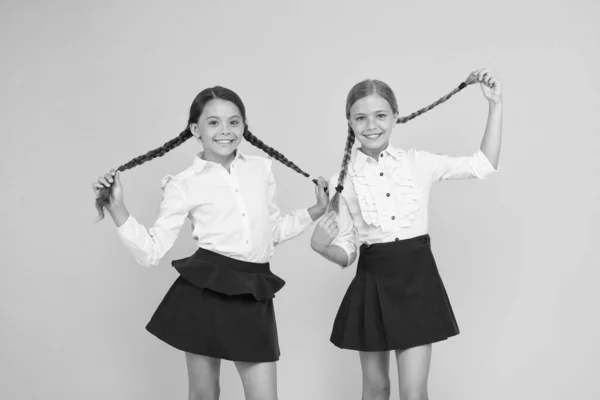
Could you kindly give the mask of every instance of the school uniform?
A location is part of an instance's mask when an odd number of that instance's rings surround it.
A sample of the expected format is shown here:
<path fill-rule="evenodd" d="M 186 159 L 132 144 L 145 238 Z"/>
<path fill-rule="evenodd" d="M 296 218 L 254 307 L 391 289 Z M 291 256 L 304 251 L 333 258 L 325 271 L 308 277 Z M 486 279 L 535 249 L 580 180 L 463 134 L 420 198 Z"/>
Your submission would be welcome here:
<path fill-rule="evenodd" d="M 269 262 L 275 246 L 300 234 L 313 222 L 306 208 L 282 216 L 275 202 L 276 185 L 271 168 L 272 161 L 263 157 L 246 155 L 237 151 L 228 173 L 222 165 L 195 157 L 192 166 L 174 176 L 168 176 L 161 182 L 164 192 L 157 219 L 151 228 L 147 229 L 131 216 L 117 230 L 122 241 L 140 264 L 150 267 L 158 266 L 160 260 L 174 244 L 186 219 L 191 219 L 193 238 L 199 248 L 192 256 L 171 262 L 179 275 L 150 320 L 146 329 L 161 340 L 182 351 L 235 361 L 258 362 L 278 361 L 280 355 L 273 301 L 274 296 L 286 283 L 271 272 Z"/>
<path fill-rule="evenodd" d="M 431 184 L 436 181 L 456 179 L 484 179 L 496 171 L 481 150 L 469 157 L 450 157 L 413 149 L 406 151 L 395 148 L 390 144 L 376 160 L 354 148 L 340 200 L 339 232 L 332 244 L 341 247 L 348 255 L 348 268 L 359 254 L 356 274 L 340 305 L 331 334 L 331 342 L 340 348 L 364 351 L 383 351 L 408 348 L 440 341 L 459 334 L 459 328 L 431 250 L 431 239 L 428 233 L 428 206 Z M 330 181 L 330 192 L 337 184 L 337 175 Z"/>

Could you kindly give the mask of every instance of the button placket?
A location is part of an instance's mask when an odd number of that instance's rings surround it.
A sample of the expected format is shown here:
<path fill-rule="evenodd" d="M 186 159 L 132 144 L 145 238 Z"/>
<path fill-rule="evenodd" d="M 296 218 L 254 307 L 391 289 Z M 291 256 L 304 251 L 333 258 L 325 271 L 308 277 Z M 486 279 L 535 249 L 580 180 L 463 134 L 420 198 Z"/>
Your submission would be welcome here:
<path fill-rule="evenodd" d="M 372 163 L 369 169 L 371 170 L 370 179 L 372 179 L 377 189 L 373 189 L 373 195 L 375 195 L 379 198 L 375 200 L 378 205 L 378 218 L 382 225 L 388 225 L 391 223 L 389 217 L 393 220 L 396 218 L 393 215 L 395 211 L 394 202 L 392 199 L 391 194 L 392 189 L 390 180 L 386 178 L 380 179 L 386 175 L 384 171 L 385 165 L 382 163 Z"/>
<path fill-rule="evenodd" d="M 234 165 L 232 163 L 231 168 L 232 168 L 230 176 L 231 176 L 231 183 L 235 198 L 237 203 L 245 238 L 244 243 L 248 246 L 246 247 L 251 247 L 251 233 L 249 221 L 249 218 L 247 218 L 247 207 L 244 200 L 240 190 L 239 180 L 233 169 Z"/>

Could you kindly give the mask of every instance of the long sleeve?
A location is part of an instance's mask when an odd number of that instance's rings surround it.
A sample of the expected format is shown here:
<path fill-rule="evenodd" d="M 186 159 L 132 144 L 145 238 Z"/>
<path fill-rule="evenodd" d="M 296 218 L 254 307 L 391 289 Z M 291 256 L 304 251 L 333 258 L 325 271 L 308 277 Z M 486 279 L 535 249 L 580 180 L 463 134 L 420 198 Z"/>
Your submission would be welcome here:
<path fill-rule="evenodd" d="M 294 210 L 291 214 L 282 216 L 280 210 L 275 202 L 276 192 L 276 184 L 274 176 L 271 169 L 271 160 L 267 160 L 268 176 L 268 189 L 269 217 L 271 222 L 273 243 L 275 246 L 295 237 L 301 234 L 313 222 L 307 210 L 307 209 Z"/>
<path fill-rule="evenodd" d="M 490 162 L 482 151 L 479 150 L 471 156 L 463 157 L 452 157 L 444 155 L 438 155 L 422 151 L 416 151 L 415 156 L 419 164 L 423 165 L 430 170 L 432 181 L 468 179 L 485 179 L 490 175 L 497 171 Z"/>
<path fill-rule="evenodd" d="M 174 180 L 168 181 L 168 176 L 164 185 L 164 192 L 157 218 L 152 227 L 148 230 L 131 215 L 124 224 L 116 228 L 123 243 L 141 265 L 149 267 L 157 266 L 164 255 L 170 250 L 178 236 L 190 209 L 185 195 Z"/>
<path fill-rule="evenodd" d="M 332 242 L 331 245 L 336 245 L 346 252 L 348 259 L 348 263 L 342 268 L 346 268 L 349 266 L 356 260 L 357 254 L 356 235 L 356 231 L 348 205 L 344 197 L 340 195 L 339 200 L 338 224 L 339 230 L 337 235 Z M 335 189 L 330 184 L 330 192 Z"/>

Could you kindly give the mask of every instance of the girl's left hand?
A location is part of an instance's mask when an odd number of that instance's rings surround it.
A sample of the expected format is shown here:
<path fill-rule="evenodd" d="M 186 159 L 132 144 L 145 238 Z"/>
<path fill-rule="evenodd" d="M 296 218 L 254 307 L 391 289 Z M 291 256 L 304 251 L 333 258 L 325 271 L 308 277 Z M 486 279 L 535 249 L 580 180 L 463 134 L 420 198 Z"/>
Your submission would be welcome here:
<path fill-rule="evenodd" d="M 326 209 L 329 203 L 329 196 L 326 190 L 328 186 L 327 180 L 320 176 L 317 180 L 318 184 L 315 188 L 315 194 L 317 201 L 317 206 L 323 209 L 323 211 Z"/>
<path fill-rule="evenodd" d="M 502 103 L 502 89 L 500 81 L 493 77 L 487 69 L 481 69 L 471 73 L 468 79 L 472 81 L 476 81 L 480 82 L 482 91 L 487 100 L 494 104 Z"/>

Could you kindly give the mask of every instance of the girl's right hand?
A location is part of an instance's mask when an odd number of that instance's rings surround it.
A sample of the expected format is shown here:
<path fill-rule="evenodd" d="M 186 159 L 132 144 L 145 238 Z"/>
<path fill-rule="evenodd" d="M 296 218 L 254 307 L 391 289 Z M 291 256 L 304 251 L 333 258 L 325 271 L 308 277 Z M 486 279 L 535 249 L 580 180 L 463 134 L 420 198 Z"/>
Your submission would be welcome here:
<path fill-rule="evenodd" d="M 313 232 L 311 239 L 311 248 L 318 252 L 324 251 L 323 250 L 328 247 L 339 232 L 339 228 L 336 220 L 336 216 L 335 212 L 331 211 L 326 214 L 316 226 Z"/>
<path fill-rule="evenodd" d="M 110 206 L 123 203 L 123 191 L 122 186 L 120 180 L 120 171 L 115 171 L 117 170 L 113 169 L 108 173 L 103 176 L 98 177 L 97 181 L 92 184 L 92 188 L 97 199 L 99 196 L 100 189 L 113 187 L 112 192 L 110 199 Z"/>

